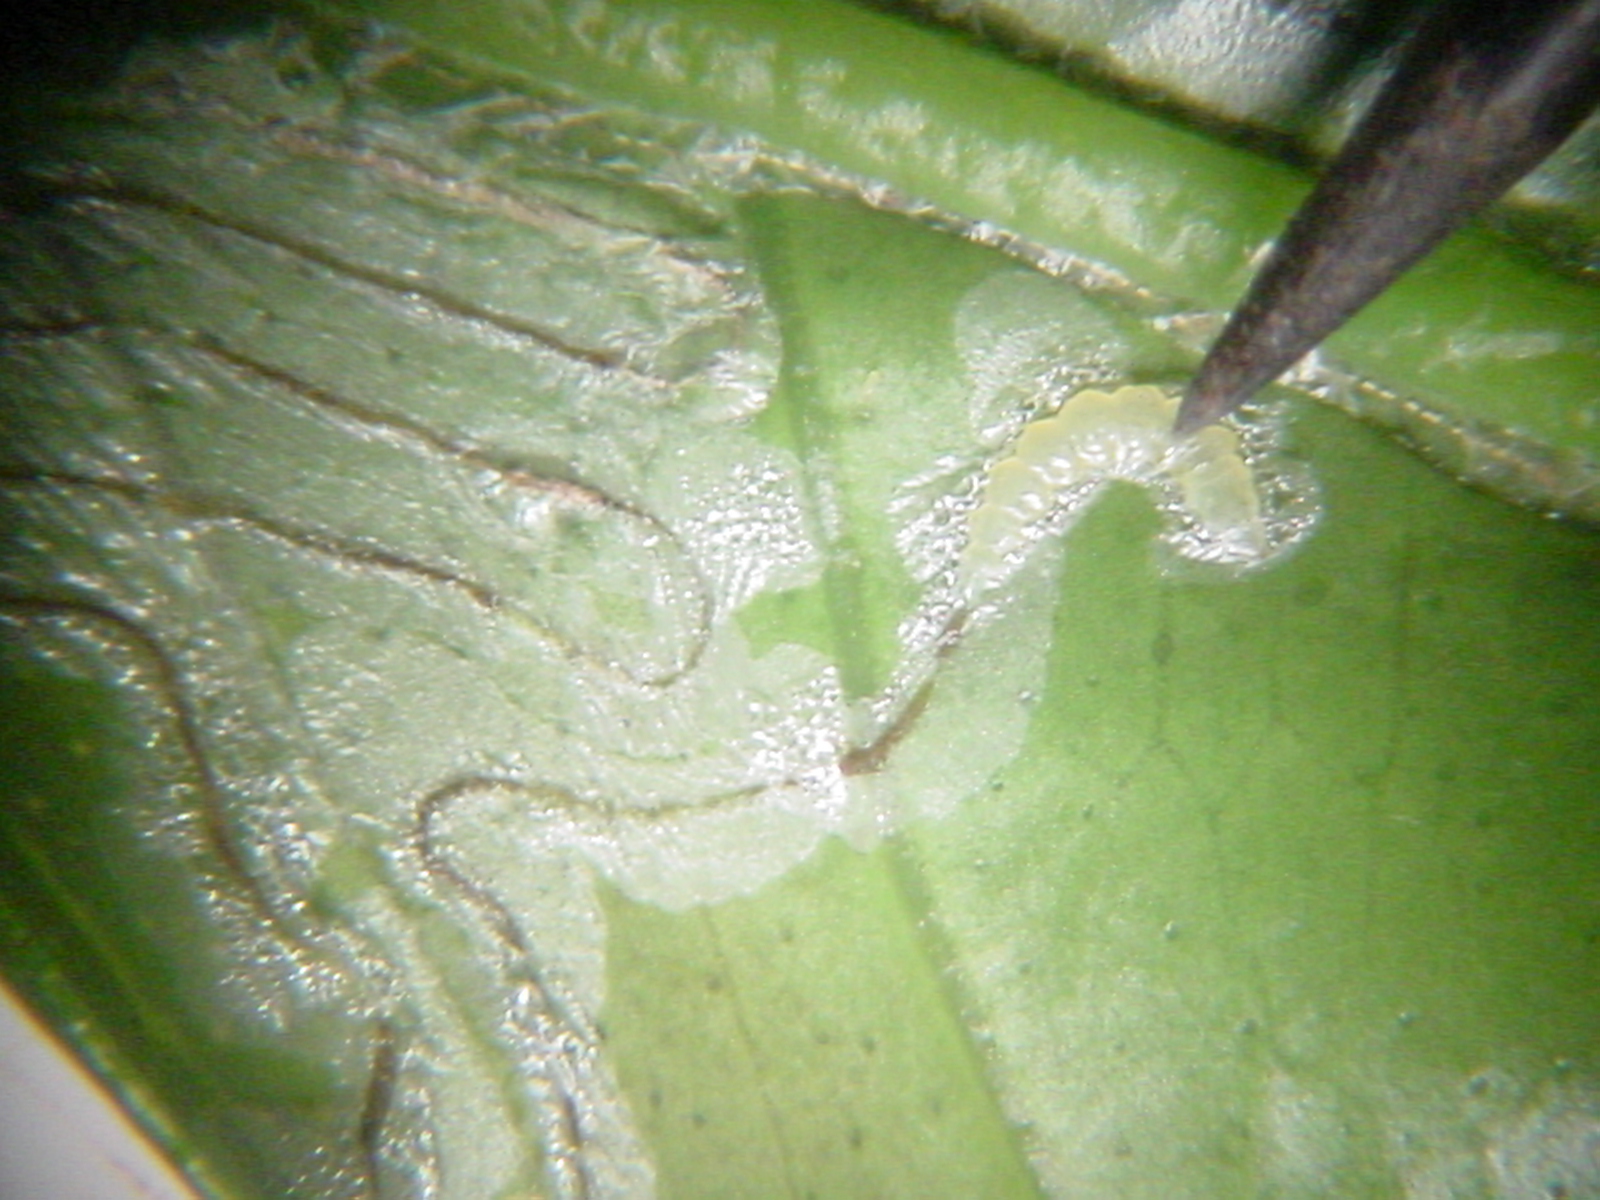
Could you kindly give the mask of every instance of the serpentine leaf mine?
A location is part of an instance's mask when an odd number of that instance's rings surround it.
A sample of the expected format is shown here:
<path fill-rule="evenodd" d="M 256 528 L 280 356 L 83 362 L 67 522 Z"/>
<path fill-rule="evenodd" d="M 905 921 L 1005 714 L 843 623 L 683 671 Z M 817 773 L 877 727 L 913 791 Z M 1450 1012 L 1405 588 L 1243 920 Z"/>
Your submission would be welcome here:
<path fill-rule="evenodd" d="M 28 169 L 29 205 L 0 221 L 1 601 L 7 661 L 103 687 L 139 734 L 138 798 L 125 812 L 159 870 L 186 877 L 214 976 L 191 983 L 192 1023 L 315 1065 L 336 1101 L 276 1124 L 244 1098 L 240 1138 L 258 1137 L 263 1189 L 303 1197 L 641 1196 L 653 1190 L 653 1159 L 598 1033 L 606 981 L 602 884 L 670 910 L 718 903 L 778 880 L 832 834 L 864 847 L 911 818 L 935 817 L 979 791 L 1022 745 L 1055 603 L 1049 574 L 1023 569 L 1108 480 L 1152 488 L 1176 556 L 1239 570 L 1270 560 L 1303 533 L 1316 509 L 1304 477 L 1285 467 L 1270 420 L 1172 444 L 1170 397 L 1151 386 L 1097 391 L 1127 357 L 1114 320 L 1098 315 L 1062 263 L 989 232 L 926 223 L 995 246 L 996 267 L 956 334 L 968 372 L 931 413 L 906 404 L 887 436 L 925 461 L 887 482 L 890 566 L 913 580 L 886 686 L 847 696 L 836 660 L 797 640 L 757 646 L 740 622 L 758 601 L 819 587 L 831 555 L 826 462 L 762 438 L 750 419 L 771 406 L 785 347 L 732 198 L 775 179 L 829 202 L 894 209 L 885 196 L 774 155 L 733 179 L 729 145 L 694 127 L 473 85 L 406 47 L 374 37 L 327 46 L 283 28 L 268 36 L 141 52 L 112 91 L 84 104 Z M 1051 325 L 1019 326 L 1004 295 L 1044 285 L 1064 300 Z"/>

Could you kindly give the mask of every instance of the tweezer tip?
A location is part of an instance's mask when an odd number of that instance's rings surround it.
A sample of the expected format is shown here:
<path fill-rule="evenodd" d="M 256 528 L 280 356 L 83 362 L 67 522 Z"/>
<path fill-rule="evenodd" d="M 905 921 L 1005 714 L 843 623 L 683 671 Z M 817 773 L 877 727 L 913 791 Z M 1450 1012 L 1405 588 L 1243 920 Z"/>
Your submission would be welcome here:
<path fill-rule="evenodd" d="M 1228 398 L 1209 391 L 1203 391 L 1191 385 L 1182 398 L 1173 425 L 1174 435 L 1180 437 L 1188 436 L 1226 416 L 1236 405 L 1228 403 Z"/>

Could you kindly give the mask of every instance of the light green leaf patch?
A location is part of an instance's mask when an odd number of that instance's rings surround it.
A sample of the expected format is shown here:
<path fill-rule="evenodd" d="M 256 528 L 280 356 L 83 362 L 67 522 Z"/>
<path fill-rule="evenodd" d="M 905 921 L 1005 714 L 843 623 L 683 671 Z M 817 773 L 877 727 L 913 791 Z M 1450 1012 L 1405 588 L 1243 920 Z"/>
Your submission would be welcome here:
<path fill-rule="evenodd" d="M 244 1195 L 1134 1195 L 1513 1194 L 1594 1186 L 1596 909 L 1594 538 L 1463 491 L 1337 414 L 1273 412 L 1242 428 L 1242 452 L 1274 552 L 1227 566 L 1184 558 L 1182 488 L 1067 479 L 976 603 L 959 578 L 972 513 L 1021 432 L 1086 385 L 1170 382 L 1186 358 L 1136 294 L 1097 276 L 1046 274 L 944 215 L 873 208 L 843 180 L 754 142 L 555 94 L 485 85 L 399 42 L 279 34 L 142 55 L 118 89 L 66 122 L 29 179 L 37 203 L 5 225 L 1 602 L 19 717 L 9 725 L 0 908 L 8 970 L 132 1075 L 145 1110 L 216 1191 Z"/>

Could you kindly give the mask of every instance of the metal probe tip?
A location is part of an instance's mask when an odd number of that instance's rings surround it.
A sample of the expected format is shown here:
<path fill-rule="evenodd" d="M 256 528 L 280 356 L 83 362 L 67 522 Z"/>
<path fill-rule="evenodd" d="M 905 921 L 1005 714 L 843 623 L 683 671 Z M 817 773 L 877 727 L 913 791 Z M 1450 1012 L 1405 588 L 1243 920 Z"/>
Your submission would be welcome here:
<path fill-rule="evenodd" d="M 1198 375 L 1184 391 L 1174 423 L 1174 433 L 1179 436 L 1185 436 L 1220 420 L 1236 409 L 1248 396 L 1234 397 L 1227 392 L 1203 385 L 1204 381 Z"/>
<path fill-rule="evenodd" d="M 1190 383 L 1175 419 L 1175 433 L 1187 434 L 1225 417 L 1326 338 L 1467 220 L 1496 199 L 1559 146 L 1600 101 L 1600 0 L 1442 0 L 1417 31 L 1395 71 L 1286 229 Z"/>

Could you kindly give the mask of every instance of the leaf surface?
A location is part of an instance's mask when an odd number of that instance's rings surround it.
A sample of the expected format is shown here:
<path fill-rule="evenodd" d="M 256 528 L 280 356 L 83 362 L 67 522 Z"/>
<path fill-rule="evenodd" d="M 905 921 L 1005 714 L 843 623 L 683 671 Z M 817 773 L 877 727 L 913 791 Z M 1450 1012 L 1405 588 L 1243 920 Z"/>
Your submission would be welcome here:
<path fill-rule="evenodd" d="M 390 37 L 290 33 L 144 51 L 116 88 L 62 120 L 26 176 L 34 203 L 6 225 L 2 599 L 9 678 L 1 914 L 8 973 L 82 1038 L 208 1187 L 232 1195 L 1072 1195 L 1581 1194 L 1594 1180 L 1600 737 L 1589 700 L 1600 662 L 1595 536 L 1463 489 L 1347 415 L 1294 402 L 1246 428 L 1246 451 L 1278 555 L 1249 569 L 1199 561 L 1181 498 L 1162 477 L 1065 488 L 1031 552 L 975 604 L 958 587 L 970 517 L 1019 433 L 1083 386 L 1180 379 L 1193 349 L 1142 286 L 1216 300 L 1254 233 L 1223 187 L 1235 156 L 1081 98 L 1074 162 L 1124 154 L 1152 179 L 1185 162 L 1170 236 L 1200 210 L 1232 239 L 1192 262 L 1100 185 L 1076 214 L 994 206 L 1031 168 L 983 174 L 997 143 L 939 108 L 958 65 L 974 95 L 1019 83 L 980 120 L 1031 130 L 1046 84 L 1011 67 L 851 9 L 700 5 L 669 22 L 645 4 L 471 15 L 446 7 L 393 8 L 447 56 Z M 1588 301 L 1507 260 L 1506 296 L 1559 335 Z M 1464 327 L 1425 292 L 1395 302 L 1434 344 Z M 1517 361 L 1526 387 L 1548 369 L 1576 396 L 1593 359 Z M 1052 259 L 948 213 L 991 218 L 1065 251 Z M 913 128 L 950 128 L 955 157 L 935 160 Z M 882 119 L 889 94 L 925 111 Z"/>

